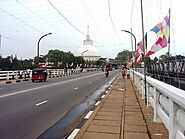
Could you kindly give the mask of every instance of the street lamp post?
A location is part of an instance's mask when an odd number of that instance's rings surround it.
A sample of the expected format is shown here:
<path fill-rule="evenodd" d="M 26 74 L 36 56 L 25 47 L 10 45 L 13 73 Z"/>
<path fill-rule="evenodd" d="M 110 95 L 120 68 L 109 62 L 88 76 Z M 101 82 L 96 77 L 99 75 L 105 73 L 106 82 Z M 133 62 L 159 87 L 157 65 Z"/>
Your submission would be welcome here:
<path fill-rule="evenodd" d="M 83 72 L 83 54 L 89 50 L 86 50 L 82 52 L 81 57 L 82 70 Z"/>
<path fill-rule="evenodd" d="M 135 35 L 131 32 L 126 30 L 120 30 L 122 31 L 130 34 L 134 37 L 135 45 L 135 53 L 136 51 L 136 39 Z M 133 74 L 133 82 L 134 80 L 134 71 L 136 67 L 135 66 L 135 61 L 133 59 L 133 69 L 134 67 Z"/>
<path fill-rule="evenodd" d="M 48 33 L 44 35 L 39 38 L 37 45 L 37 54 L 38 62 L 37 60 L 38 64 L 38 68 L 39 66 L 39 46 L 41 39 L 47 36 L 52 34 L 53 33 Z"/>

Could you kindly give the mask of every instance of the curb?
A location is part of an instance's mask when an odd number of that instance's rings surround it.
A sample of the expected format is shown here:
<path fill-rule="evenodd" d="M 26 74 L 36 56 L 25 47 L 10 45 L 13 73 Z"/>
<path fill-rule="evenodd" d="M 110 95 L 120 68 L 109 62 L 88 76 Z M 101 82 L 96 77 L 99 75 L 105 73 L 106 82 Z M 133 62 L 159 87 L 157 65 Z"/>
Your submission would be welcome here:
<path fill-rule="evenodd" d="M 106 96 L 105 94 L 105 96 L 99 104 L 95 109 L 94 111 L 89 118 L 85 123 L 81 129 L 80 128 L 78 134 L 73 138 L 75 139 L 80 139 L 83 135 L 89 126 L 91 122 L 92 122 L 94 118 L 97 114 L 100 109 L 104 103 L 107 97 L 109 96 L 110 92 L 108 92 Z"/>
<path fill-rule="evenodd" d="M 89 118 L 85 120 L 87 120 L 84 124 L 79 130 L 79 128 L 75 128 L 72 132 L 68 137 L 67 139 L 80 139 L 84 134 L 87 129 L 93 120 L 94 118 L 97 114 L 102 106 L 105 102 L 107 98 L 110 94 L 110 93 L 112 90 L 112 84 L 113 84 L 117 81 L 117 77 L 112 83 L 102 95 L 100 98 L 101 99 L 103 99 L 101 101 L 99 100 L 96 102 L 94 106 L 95 106 L 95 109 L 92 113 L 92 110 L 89 110 L 89 111 L 85 117 L 84 116 L 84 120 L 87 116 Z"/>

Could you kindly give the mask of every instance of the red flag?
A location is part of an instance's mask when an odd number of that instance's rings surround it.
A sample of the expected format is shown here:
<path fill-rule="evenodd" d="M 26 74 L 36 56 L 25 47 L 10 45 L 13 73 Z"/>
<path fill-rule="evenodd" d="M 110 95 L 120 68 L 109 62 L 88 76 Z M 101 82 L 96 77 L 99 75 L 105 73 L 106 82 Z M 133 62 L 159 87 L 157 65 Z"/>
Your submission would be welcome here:
<path fill-rule="evenodd" d="M 13 61 L 11 57 L 10 56 L 9 61 L 12 65 Z"/>
<path fill-rule="evenodd" d="M 142 55 L 141 53 L 137 59 L 137 64 L 141 64 L 142 59 Z"/>

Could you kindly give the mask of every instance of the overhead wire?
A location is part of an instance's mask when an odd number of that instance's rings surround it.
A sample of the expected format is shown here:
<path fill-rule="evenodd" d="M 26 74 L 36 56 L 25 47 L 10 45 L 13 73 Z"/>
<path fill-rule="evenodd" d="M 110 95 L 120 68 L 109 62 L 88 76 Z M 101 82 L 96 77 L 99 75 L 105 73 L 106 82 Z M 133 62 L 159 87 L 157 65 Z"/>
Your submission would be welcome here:
<path fill-rule="evenodd" d="M 40 16 L 35 12 L 26 6 L 22 4 L 19 0 L 16 0 L 16 2 L 20 4 L 23 8 L 27 10 L 36 16 L 47 24 L 53 28 L 54 28 L 58 33 L 60 29 L 57 28 L 51 24 L 46 20 L 42 17 Z M 58 41 L 62 41 L 56 38 L 52 37 L 52 39 L 54 39 Z M 60 33 L 61 33 L 61 32 L 60 31 Z"/>
<path fill-rule="evenodd" d="M 7 14 L 13 18 L 17 20 L 27 26 L 35 31 L 40 33 L 43 34 L 45 33 L 32 26 L 18 18 L 12 14 L 1 8 L 0 9 L 0 10 Z M 41 17 L 38 15 L 33 11 L 32 10 L 25 6 L 17 0 L 15 1 L 18 3 L 27 10 L 28 10 L 33 14 L 38 17 L 46 23 L 48 24 L 57 30 L 59 29 L 57 29 L 46 21 Z M 17 40 L 15 38 L 13 39 L 10 37 L 6 36 L 7 39 Z M 56 38 L 52 37 L 52 39 L 54 39 L 58 41 L 62 41 Z"/>
<path fill-rule="evenodd" d="M 139 13 L 141 12 L 136 12 L 135 27 L 137 29 L 138 34 L 140 34 L 140 30 L 139 30 L 141 27 L 140 26 L 141 21 L 139 17 L 141 16 Z M 137 4 L 135 4 L 135 9 L 136 9 L 136 11 L 140 11 L 138 10 L 138 5 Z M 140 37 L 142 39 L 142 37 Z M 141 41 L 140 39 L 139 41 Z M 138 35 L 138 36 L 140 36 Z M 140 4 L 140 3 L 139 3 Z M 137 46 L 136 47 L 137 47 Z"/>
<path fill-rule="evenodd" d="M 95 24 L 100 32 L 102 32 L 100 28 L 96 22 L 96 21 L 92 15 L 89 11 L 84 1 L 85 0 L 81 0 L 81 1 L 87 12 L 91 18 L 92 20 Z"/>
<path fill-rule="evenodd" d="M 49 1 L 51 0 L 47 0 L 50 5 L 64 18 L 71 26 L 81 34 L 86 36 L 86 34 L 81 31 L 70 22 L 58 9 Z"/>
<path fill-rule="evenodd" d="M 109 14 L 110 20 L 113 28 L 118 40 L 119 40 L 120 44 L 122 44 L 122 43 L 117 32 L 114 24 L 113 21 L 111 14 L 111 12 L 110 1 L 108 0 L 108 4 Z"/>
<path fill-rule="evenodd" d="M 53 2 L 52 4 L 50 0 L 47 0 L 50 5 L 64 18 L 71 26 L 81 34 L 85 36 L 87 35 L 81 31 L 76 27 L 63 15 L 53 4 Z M 104 45 L 102 45 L 96 41 L 95 40 L 93 41 L 102 46 Z"/>
<path fill-rule="evenodd" d="M 11 17 L 15 19 L 23 24 L 27 26 L 35 31 L 40 33 L 42 34 L 45 33 L 41 31 L 32 26 L 27 23 L 16 17 L 12 14 L 11 14 L 5 10 L 1 8 L 0 9 L 2 11 Z"/>
<path fill-rule="evenodd" d="M 173 24 L 173 14 L 172 15 L 173 7 L 172 7 L 172 1 L 170 0 L 170 9 L 171 9 L 171 13 L 170 13 L 170 24 L 171 24 L 170 26 L 172 27 L 172 35 L 173 35 L 174 54 L 176 55 L 175 29 L 174 29 L 174 24 Z M 172 37 L 171 37 L 172 38 Z M 172 40 L 172 39 L 171 40 Z"/>
<path fill-rule="evenodd" d="M 134 0 L 132 0 L 132 4 L 131 13 L 131 29 L 132 27 L 132 21 L 134 8 Z"/>
<path fill-rule="evenodd" d="M 22 43 L 27 44 L 27 42 L 31 43 L 33 42 L 29 41 L 25 42 L 25 40 L 14 38 L 6 35 L 2 35 L 1 33 L 1 37 L 7 39 L 19 41 Z"/>

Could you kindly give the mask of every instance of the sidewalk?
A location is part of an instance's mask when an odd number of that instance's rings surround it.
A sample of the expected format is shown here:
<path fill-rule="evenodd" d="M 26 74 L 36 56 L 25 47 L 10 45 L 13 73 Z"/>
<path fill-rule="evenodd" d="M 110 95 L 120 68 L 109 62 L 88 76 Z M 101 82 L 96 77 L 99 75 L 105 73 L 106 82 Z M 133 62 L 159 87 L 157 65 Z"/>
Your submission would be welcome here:
<path fill-rule="evenodd" d="M 166 129 L 162 123 L 153 123 L 153 112 L 152 108 L 145 106 L 144 101 L 139 93 L 136 88 L 132 86 L 130 78 L 123 80 L 120 75 L 116 80 L 106 96 L 95 110 L 91 116 L 86 123 L 85 123 L 76 136 L 75 139 L 168 139 L 168 133 Z"/>

